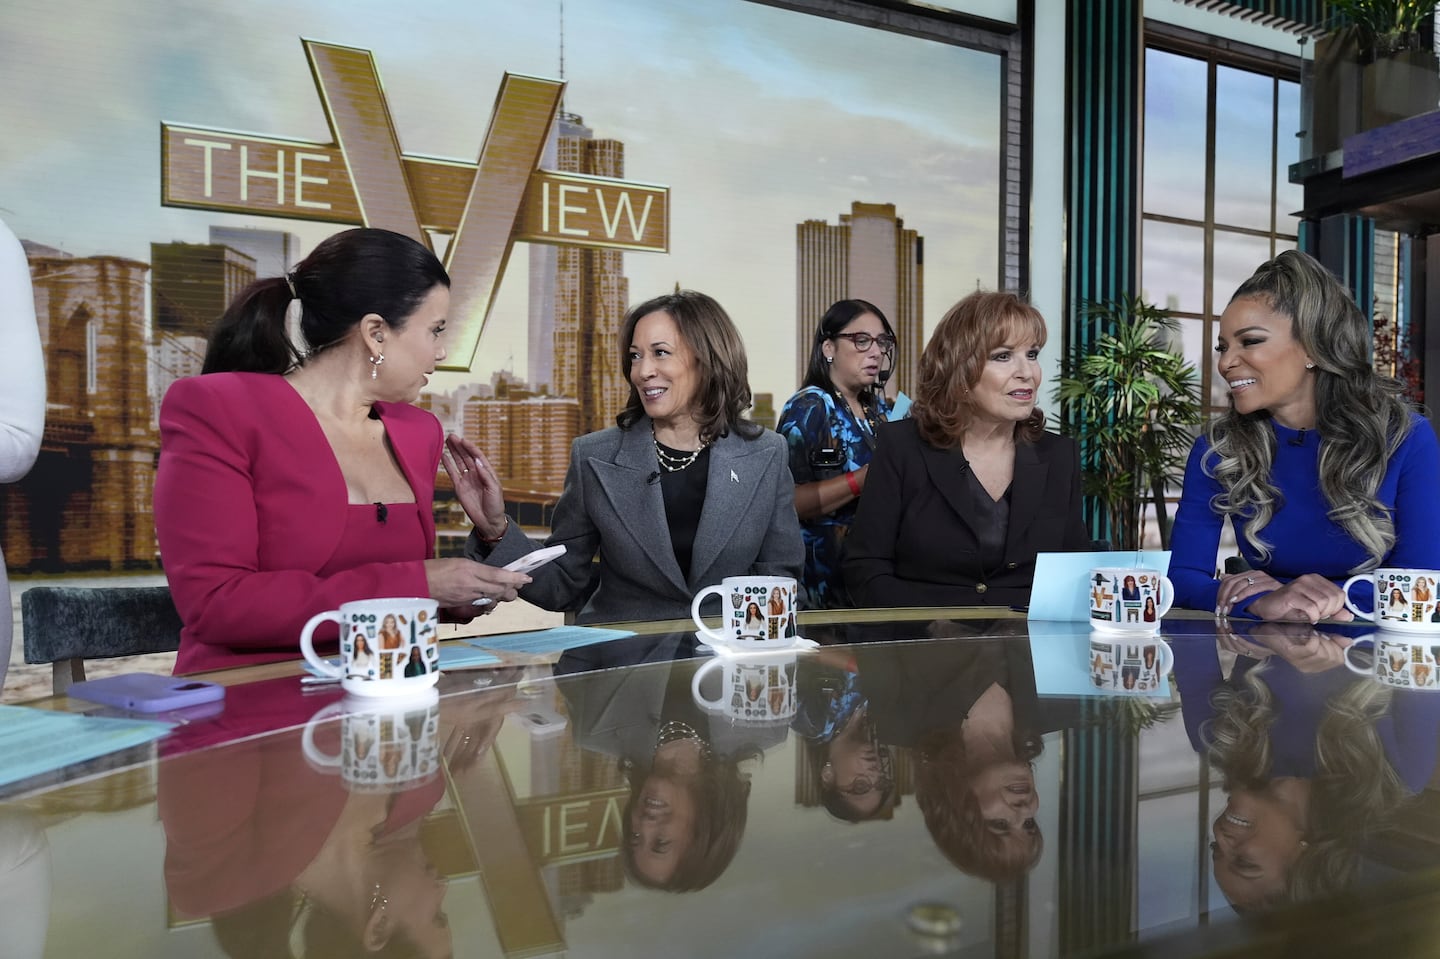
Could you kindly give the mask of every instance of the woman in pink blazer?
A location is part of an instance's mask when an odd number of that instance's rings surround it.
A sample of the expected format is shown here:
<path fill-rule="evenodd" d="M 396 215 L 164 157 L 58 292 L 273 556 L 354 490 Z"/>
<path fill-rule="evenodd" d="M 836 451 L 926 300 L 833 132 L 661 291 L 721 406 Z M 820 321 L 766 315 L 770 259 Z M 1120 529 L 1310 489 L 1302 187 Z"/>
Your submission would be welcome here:
<path fill-rule="evenodd" d="M 153 501 L 163 566 L 184 625 L 175 671 L 182 673 L 297 657 L 300 629 L 311 615 L 348 601 L 385 596 L 428 596 L 468 619 L 475 599 L 510 600 L 530 578 L 462 558 L 434 559 L 433 493 L 441 456 L 460 493 L 477 482 L 447 455 L 441 427 L 432 415 L 411 405 L 446 352 L 442 342 L 449 300 L 449 277 L 433 253 L 412 239 L 385 230 L 357 229 L 331 236 L 286 276 L 256 281 L 235 299 L 212 332 L 201 376 L 178 380 L 165 395 L 160 415 L 161 451 Z M 286 333 L 286 312 L 298 300 L 306 352 L 298 351 Z"/>

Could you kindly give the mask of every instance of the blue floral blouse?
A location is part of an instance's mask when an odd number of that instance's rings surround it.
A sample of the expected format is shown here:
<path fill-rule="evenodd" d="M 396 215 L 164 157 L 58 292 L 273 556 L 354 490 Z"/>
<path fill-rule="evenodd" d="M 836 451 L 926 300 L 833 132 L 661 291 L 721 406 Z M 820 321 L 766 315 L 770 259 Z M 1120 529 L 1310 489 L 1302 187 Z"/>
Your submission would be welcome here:
<path fill-rule="evenodd" d="M 873 438 L 872 424 L 858 422 L 850 409 L 825 390 L 812 386 L 803 388 L 788 400 L 781 412 L 776 430 L 787 439 L 790 451 L 789 464 L 797 486 L 830 478 L 861 468 L 871 461 L 872 449 L 866 437 Z M 843 541 L 853 521 L 858 501 L 854 499 L 837 510 L 801 523 L 806 555 L 802 586 L 803 605 L 811 609 L 851 606 L 843 581 L 840 564 Z M 839 449 L 841 462 L 835 465 L 815 463 L 817 451 L 827 447 Z M 893 409 L 883 395 L 876 396 L 876 419 L 889 419 Z"/>

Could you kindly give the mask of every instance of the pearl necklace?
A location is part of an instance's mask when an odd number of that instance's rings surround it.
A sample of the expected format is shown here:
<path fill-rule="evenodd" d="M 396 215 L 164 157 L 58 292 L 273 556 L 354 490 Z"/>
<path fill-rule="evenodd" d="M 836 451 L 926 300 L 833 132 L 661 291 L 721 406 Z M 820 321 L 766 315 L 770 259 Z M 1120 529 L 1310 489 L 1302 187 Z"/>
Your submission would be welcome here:
<path fill-rule="evenodd" d="M 708 447 L 708 443 L 702 443 L 699 448 L 685 455 L 677 456 L 669 452 L 661 445 L 652 428 L 652 438 L 660 467 L 667 473 L 678 472 L 692 465 L 698 458 L 701 453 Z"/>

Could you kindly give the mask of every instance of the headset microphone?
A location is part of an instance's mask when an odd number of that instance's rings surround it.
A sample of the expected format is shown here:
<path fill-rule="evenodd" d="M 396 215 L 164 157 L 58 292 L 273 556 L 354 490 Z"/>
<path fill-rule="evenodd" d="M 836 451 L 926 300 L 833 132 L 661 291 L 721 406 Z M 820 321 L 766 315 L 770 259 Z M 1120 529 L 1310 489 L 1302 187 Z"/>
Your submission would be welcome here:
<path fill-rule="evenodd" d="M 894 370 L 894 347 L 893 349 L 882 352 L 882 359 L 880 368 L 876 375 L 876 386 L 883 389 L 893 374 Z"/>

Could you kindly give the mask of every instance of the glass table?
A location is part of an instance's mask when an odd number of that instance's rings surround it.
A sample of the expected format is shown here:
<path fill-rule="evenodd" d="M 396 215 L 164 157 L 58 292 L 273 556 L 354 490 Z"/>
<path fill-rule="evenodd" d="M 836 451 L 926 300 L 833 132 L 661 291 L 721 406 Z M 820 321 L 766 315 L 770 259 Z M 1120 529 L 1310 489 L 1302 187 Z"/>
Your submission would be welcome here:
<path fill-rule="evenodd" d="M 0 792 L 0 954 L 58 956 L 898 956 L 1263 955 L 1431 952 L 1439 923 L 1440 803 L 1430 790 L 1440 732 L 1439 639 L 1368 642 L 1360 629 L 1236 623 L 1181 612 L 1164 619 L 1160 635 L 1092 633 L 1086 624 L 1030 623 L 1014 612 L 991 610 L 858 610 L 802 616 L 801 631 L 817 649 L 714 656 L 683 623 L 628 624 L 634 635 L 543 657 L 506 657 L 501 666 L 446 673 L 434 699 L 362 710 L 342 702 L 338 689 L 303 687 L 296 664 L 233 671 L 223 712 L 189 718 L 156 743 L 75 766 Z M 88 705 L 59 699 L 43 707 L 83 711 Z"/>

